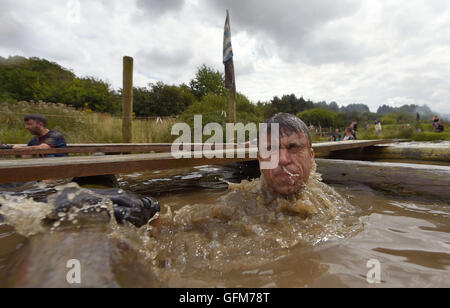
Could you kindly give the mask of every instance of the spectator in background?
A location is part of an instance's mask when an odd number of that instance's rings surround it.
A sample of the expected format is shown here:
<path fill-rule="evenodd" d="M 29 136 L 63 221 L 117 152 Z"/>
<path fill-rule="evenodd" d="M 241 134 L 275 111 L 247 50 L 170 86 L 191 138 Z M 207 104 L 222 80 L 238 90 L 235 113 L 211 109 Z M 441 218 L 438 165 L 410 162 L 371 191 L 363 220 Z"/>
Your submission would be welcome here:
<path fill-rule="evenodd" d="M 340 141 L 342 137 L 341 136 L 339 129 L 336 129 L 334 133 L 332 135 L 330 139 L 330 141 Z"/>
<path fill-rule="evenodd" d="M 437 131 L 438 125 L 439 122 L 440 124 L 440 120 L 438 116 L 439 115 L 434 115 L 434 117 L 432 119 L 432 123 L 433 131 Z"/>
<path fill-rule="evenodd" d="M 416 116 L 416 120 L 415 127 L 417 132 L 422 132 L 423 130 L 423 129 L 420 122 L 420 115 L 417 111 Z"/>
<path fill-rule="evenodd" d="M 351 140 L 355 140 L 351 127 L 348 127 L 345 132 L 344 138 L 343 139 L 344 141 Z"/>
<path fill-rule="evenodd" d="M 375 130 L 376 134 L 379 134 L 380 133 L 382 129 L 381 125 L 381 121 L 377 119 L 375 122 Z"/>
<path fill-rule="evenodd" d="M 358 121 L 354 120 L 353 121 L 351 124 L 349 128 L 351 129 L 352 133 L 353 136 L 355 140 L 357 139 L 356 135 L 357 129 L 357 122 Z"/>

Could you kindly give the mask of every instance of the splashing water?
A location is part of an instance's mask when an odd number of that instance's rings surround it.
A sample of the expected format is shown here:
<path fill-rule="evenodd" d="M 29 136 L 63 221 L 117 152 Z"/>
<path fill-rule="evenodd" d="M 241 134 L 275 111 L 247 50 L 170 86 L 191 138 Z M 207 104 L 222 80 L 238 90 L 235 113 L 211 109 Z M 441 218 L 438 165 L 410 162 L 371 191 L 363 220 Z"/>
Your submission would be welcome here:
<path fill-rule="evenodd" d="M 212 203 L 183 205 L 180 209 L 173 211 L 171 205 L 163 205 L 161 219 L 163 227 L 160 233 L 151 235 L 141 229 L 138 237 L 133 230 L 117 230 L 116 236 L 127 242 L 133 242 L 138 250 L 144 254 L 147 261 L 158 278 L 171 286 L 184 286 L 183 281 L 188 286 L 196 285 L 200 281 L 210 281 L 212 277 L 219 277 L 228 273 L 253 269 L 288 255 L 290 250 L 297 246 L 310 246 L 336 238 L 344 238 L 362 230 L 362 223 L 355 217 L 356 209 L 330 187 L 320 182 L 320 176 L 313 172 L 299 195 L 285 198 L 269 194 L 265 188 L 264 178 L 235 184 L 229 183 L 229 191 Z"/>
<path fill-rule="evenodd" d="M 0 196 L 0 204 L 3 204 L 0 208 L 0 214 L 6 217 L 9 224 L 13 225 L 18 233 L 28 237 L 40 233 L 45 232 L 46 228 L 42 225 L 42 221 L 51 213 L 52 209 L 50 205 L 45 203 L 36 202 L 31 199 L 27 199 L 26 197 L 4 196 Z"/>
<path fill-rule="evenodd" d="M 162 204 L 160 218 L 162 225 L 161 231 L 157 232 L 149 225 L 139 228 L 127 225 L 118 225 L 112 217 L 112 203 L 103 197 L 100 203 L 83 205 L 66 211 L 55 212 L 56 203 L 63 189 L 69 187 L 74 188 L 73 195 L 67 195 L 67 199 L 73 199 L 84 189 L 74 186 L 65 186 L 57 187 L 57 193 L 49 198 L 47 203 L 40 203 L 24 197 L 17 199 L 0 199 L 1 206 L 0 211 L 19 233 L 28 236 L 64 231 L 71 228 L 77 230 L 91 223 L 92 232 L 103 233 L 104 238 L 126 244 L 141 255 L 141 259 L 156 277 L 162 285 L 173 286 L 220 286 L 221 276 L 236 272 L 246 272 L 289 255 L 290 250 L 298 246 L 312 246 L 337 238 L 345 238 L 362 230 L 362 223 L 355 217 L 356 209 L 330 187 L 320 182 L 320 176 L 314 170 L 300 193 L 289 198 L 272 195 L 268 192 L 264 178 L 235 184 L 229 183 L 229 190 L 213 202 L 190 204 L 183 204 L 178 210 L 170 204 Z M 42 221 L 52 219 L 51 227 L 46 229 Z M 95 228 L 101 222 L 102 227 Z"/>

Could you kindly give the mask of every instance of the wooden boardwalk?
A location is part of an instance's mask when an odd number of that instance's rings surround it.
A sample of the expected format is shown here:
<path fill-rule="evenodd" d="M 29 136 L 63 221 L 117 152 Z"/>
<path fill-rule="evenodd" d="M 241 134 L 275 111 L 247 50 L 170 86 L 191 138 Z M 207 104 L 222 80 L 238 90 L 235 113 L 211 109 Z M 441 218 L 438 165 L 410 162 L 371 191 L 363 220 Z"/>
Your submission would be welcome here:
<path fill-rule="evenodd" d="M 0 183 L 22 182 L 36 180 L 79 177 L 110 174 L 131 173 L 141 171 L 172 169 L 204 165 L 219 165 L 234 162 L 254 160 L 257 153 L 257 148 L 222 150 L 223 158 L 206 158 L 208 154 L 217 154 L 217 151 L 204 151 L 201 158 L 174 158 L 170 152 L 171 144 L 96 144 L 94 145 L 71 145 L 66 149 L 35 150 L 32 154 L 80 153 L 102 153 L 158 152 L 162 153 L 93 156 L 76 156 L 56 158 L 12 159 L 0 160 Z M 358 140 L 352 141 L 316 143 L 313 147 L 316 153 L 329 152 L 339 150 L 361 148 L 381 144 L 392 143 L 392 140 Z M 20 155 L 25 153 L 19 150 L 1 150 L 0 155 Z M 226 158 L 227 154 L 234 154 L 232 158 Z M 194 154 L 201 154 L 198 152 L 190 152 Z M 237 154 L 241 155 L 240 159 Z"/>

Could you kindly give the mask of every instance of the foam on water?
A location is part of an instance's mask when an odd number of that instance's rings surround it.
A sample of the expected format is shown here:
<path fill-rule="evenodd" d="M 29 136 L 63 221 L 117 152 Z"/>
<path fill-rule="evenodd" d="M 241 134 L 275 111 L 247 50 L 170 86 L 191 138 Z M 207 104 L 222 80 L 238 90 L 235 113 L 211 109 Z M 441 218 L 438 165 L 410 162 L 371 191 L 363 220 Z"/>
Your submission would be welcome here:
<path fill-rule="evenodd" d="M 158 278 L 172 286 L 183 286 L 178 283 L 187 277 L 195 277 L 206 282 L 213 276 L 221 275 L 234 271 L 248 271 L 288 255 L 290 250 L 298 245 L 312 246 L 334 239 L 347 237 L 362 230 L 362 224 L 355 214 L 357 210 L 352 206 L 333 189 L 320 181 L 320 176 L 314 171 L 299 195 L 289 198 L 268 194 L 263 178 L 252 181 L 244 181 L 240 184 L 229 183 L 229 191 L 213 203 L 200 203 L 186 205 L 175 211 L 168 205 L 163 205 L 161 219 L 163 228 L 158 234 L 143 228 L 138 230 L 120 227 L 116 228 L 115 236 L 133 245 L 142 253 Z M 190 279 L 191 286 L 196 284 Z"/>
<path fill-rule="evenodd" d="M 19 233 L 29 237 L 73 228 L 78 229 L 90 224 L 108 239 L 123 243 L 137 251 L 146 265 L 163 285 L 174 286 L 202 286 L 200 282 L 221 281 L 216 278 L 234 271 L 246 272 L 289 255 L 291 249 L 299 245 L 312 246 L 335 239 L 348 237 L 362 230 L 362 224 L 356 214 L 357 210 L 344 199 L 332 188 L 321 182 L 320 175 L 313 171 L 309 179 L 298 195 L 287 198 L 269 193 L 263 178 L 236 184 L 229 183 L 229 191 L 213 202 L 200 202 L 184 205 L 175 211 L 169 204 L 162 204 L 160 217 L 162 228 L 159 233 L 149 225 L 138 228 L 128 225 L 118 225 L 114 219 L 106 220 L 103 213 L 107 212 L 113 218 L 112 203 L 101 195 L 102 201 L 96 204 L 86 204 L 71 208 L 67 211 L 54 212 L 59 195 L 69 188 L 74 190 L 66 198 L 73 199 L 84 190 L 73 184 L 57 187 L 58 192 L 48 198 L 48 203 L 35 202 L 31 198 L 6 196 L 0 197 L 0 211 Z M 41 222 L 49 219 L 53 220 L 49 227 Z M 102 228 L 95 228 L 101 222 Z"/>

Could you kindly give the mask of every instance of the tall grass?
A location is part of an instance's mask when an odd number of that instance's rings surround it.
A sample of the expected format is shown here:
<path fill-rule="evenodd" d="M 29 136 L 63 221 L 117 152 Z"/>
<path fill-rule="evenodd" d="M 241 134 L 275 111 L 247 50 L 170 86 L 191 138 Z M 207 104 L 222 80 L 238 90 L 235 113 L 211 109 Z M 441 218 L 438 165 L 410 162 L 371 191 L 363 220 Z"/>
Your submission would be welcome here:
<path fill-rule="evenodd" d="M 48 128 L 60 131 L 65 137 L 68 143 L 122 143 L 122 119 L 106 114 L 80 111 L 66 105 L 41 102 L 34 103 L 26 102 L 8 102 L 0 103 L 0 143 L 19 144 L 28 142 L 32 137 L 24 127 L 24 123 L 23 118 L 27 115 L 33 113 L 39 113 L 46 116 L 48 124 Z M 164 119 L 161 122 L 154 119 L 148 120 L 133 120 L 132 125 L 133 142 L 137 143 L 164 142 L 171 142 L 171 127 L 175 123 L 175 119 Z"/>
<path fill-rule="evenodd" d="M 429 141 L 450 140 L 450 133 L 448 125 L 446 125 L 446 130 L 441 133 L 433 132 L 431 124 L 427 123 L 420 123 L 420 125 L 414 124 L 395 124 L 385 125 L 382 127 L 382 131 L 378 134 L 376 133 L 374 128 L 372 127 L 365 129 L 358 130 L 358 134 L 357 135 L 358 139 L 368 139 L 366 140 L 375 139 L 408 139 L 416 141 Z M 417 129 L 420 127 L 420 130 Z"/>
<path fill-rule="evenodd" d="M 373 125 L 369 125 L 366 129 L 362 124 L 357 132 L 357 138 L 361 140 L 388 139 L 407 139 L 417 141 L 435 141 L 450 140 L 450 128 L 448 124 L 444 122 L 445 130 L 441 133 L 433 132 L 432 125 L 426 121 L 421 123 L 418 125 L 414 120 L 414 123 L 408 124 L 388 124 L 382 126 L 382 131 L 377 134 Z M 328 141 L 332 134 L 328 131 L 321 135 L 313 131 L 311 131 L 312 142 L 319 142 Z M 341 129 L 341 135 L 344 136 L 345 131 Z"/>
<path fill-rule="evenodd" d="M 86 112 L 61 104 L 38 102 L 32 103 L 26 102 L 7 101 L 0 103 L 0 143 L 16 144 L 21 143 L 27 143 L 32 137 L 24 127 L 23 117 L 32 113 L 40 113 L 46 116 L 49 128 L 57 130 L 64 134 L 68 143 L 122 143 L 122 119 L 108 114 Z M 427 122 L 421 122 L 422 132 L 417 131 L 416 123 L 408 124 L 397 124 L 383 125 L 381 133 L 376 134 L 372 124 L 365 129 L 361 124 L 357 134 L 358 139 L 408 139 L 420 141 L 450 140 L 450 126 L 445 122 L 445 131 L 441 133 L 432 132 L 431 124 Z M 172 143 L 171 128 L 178 120 L 174 118 L 163 118 L 162 122 L 155 119 L 134 119 L 132 124 L 133 143 Z M 325 141 L 329 140 L 330 136 L 312 133 L 313 142 Z"/>

